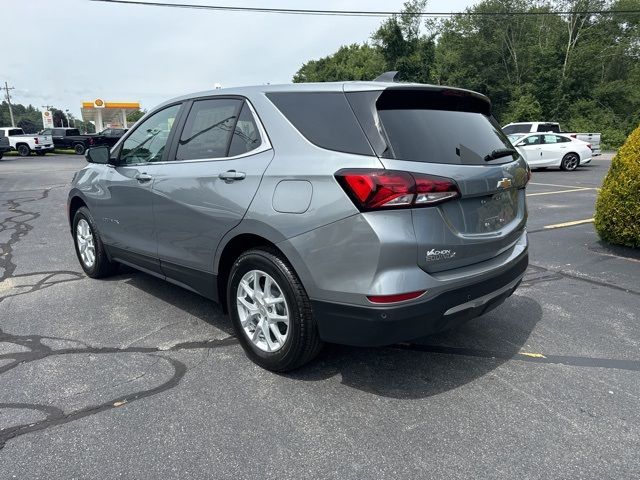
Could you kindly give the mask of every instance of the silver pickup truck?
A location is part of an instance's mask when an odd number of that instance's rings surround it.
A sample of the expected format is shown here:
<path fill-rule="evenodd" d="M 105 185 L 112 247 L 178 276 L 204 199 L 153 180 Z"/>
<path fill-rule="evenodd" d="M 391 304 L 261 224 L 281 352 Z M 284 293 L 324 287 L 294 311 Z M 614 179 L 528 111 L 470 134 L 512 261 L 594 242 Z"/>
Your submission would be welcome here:
<path fill-rule="evenodd" d="M 601 133 L 585 133 L 565 132 L 561 131 L 560 124 L 556 122 L 519 122 L 517 123 L 511 123 L 502 127 L 503 132 L 508 135 L 520 133 L 550 132 L 563 134 L 572 137 L 590 144 L 593 156 L 601 155 Z"/>

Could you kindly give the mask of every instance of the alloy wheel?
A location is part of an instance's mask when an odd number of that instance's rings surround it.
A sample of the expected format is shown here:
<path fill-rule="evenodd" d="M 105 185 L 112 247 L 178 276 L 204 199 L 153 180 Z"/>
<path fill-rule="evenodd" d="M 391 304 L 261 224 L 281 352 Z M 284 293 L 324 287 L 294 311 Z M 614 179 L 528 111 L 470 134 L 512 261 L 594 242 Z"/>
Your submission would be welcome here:
<path fill-rule="evenodd" d="M 76 239 L 79 253 L 84 266 L 88 268 L 92 268 L 95 262 L 95 250 L 93 233 L 89 224 L 83 217 L 78 222 L 76 228 Z"/>
<path fill-rule="evenodd" d="M 276 281 L 268 274 L 260 270 L 251 270 L 243 276 L 237 288 L 236 301 L 238 314 L 243 331 L 252 343 L 261 350 L 267 352 L 274 352 L 282 348 L 286 341 L 289 333 L 289 309 L 282 290 Z"/>

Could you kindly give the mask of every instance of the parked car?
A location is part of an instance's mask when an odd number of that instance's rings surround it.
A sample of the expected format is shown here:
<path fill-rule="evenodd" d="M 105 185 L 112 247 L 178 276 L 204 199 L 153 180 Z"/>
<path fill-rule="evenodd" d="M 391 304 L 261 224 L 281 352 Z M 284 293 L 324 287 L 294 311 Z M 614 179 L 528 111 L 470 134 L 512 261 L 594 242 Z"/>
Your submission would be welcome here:
<path fill-rule="evenodd" d="M 251 360 L 268 369 L 284 372 L 313 359 L 324 342 L 376 346 L 408 341 L 452 327 L 491 310 L 511 295 L 520 283 L 528 264 L 525 192 L 530 170 L 491 116 L 489 99 L 479 93 L 448 87 L 387 82 L 268 85 L 214 91 L 175 98 L 155 108 L 112 148 L 98 147 L 87 150 L 88 165 L 74 175 L 67 203 L 70 228 L 80 265 L 89 277 L 98 278 L 112 274 L 121 262 L 218 301 L 229 312 L 239 340 Z"/>
<path fill-rule="evenodd" d="M 539 133 L 543 132 L 554 133 L 559 133 L 582 141 L 591 145 L 592 153 L 593 156 L 597 156 L 601 154 L 601 133 L 585 133 L 563 132 L 560 127 L 560 124 L 556 122 L 519 122 L 517 123 L 510 123 L 502 128 L 504 133 L 508 135 L 519 133 Z"/>
<path fill-rule="evenodd" d="M 96 134 L 92 135 L 97 138 L 96 143 L 100 145 L 105 145 L 111 147 L 113 147 L 117 142 L 128 130 L 123 128 L 108 128 Z"/>
<path fill-rule="evenodd" d="M 90 135 L 81 135 L 79 130 L 75 128 L 59 127 L 42 130 L 42 134 L 51 135 L 53 139 L 54 148 L 59 149 L 73 149 L 76 154 L 80 155 L 84 154 L 87 148 L 96 145 L 100 145 L 96 138 Z"/>
<path fill-rule="evenodd" d="M 508 136 L 509 139 L 525 159 L 531 168 L 558 167 L 563 170 L 568 171 L 576 170 L 580 166 L 590 163 L 592 159 L 592 153 L 590 145 L 580 140 L 564 135 L 547 133 L 543 134 L 513 134 Z"/>
<path fill-rule="evenodd" d="M 11 146 L 7 137 L 1 136 L 1 132 L 0 134 L 0 159 L 3 157 L 4 153 L 5 153 L 12 150 Z"/>
<path fill-rule="evenodd" d="M 17 151 L 19 155 L 25 157 L 30 155 L 33 150 L 38 155 L 44 155 L 48 152 L 52 151 L 54 147 L 51 135 L 25 134 L 21 128 L 9 127 L 0 127 L 0 137 L 4 137 L 8 138 L 11 148 Z"/>

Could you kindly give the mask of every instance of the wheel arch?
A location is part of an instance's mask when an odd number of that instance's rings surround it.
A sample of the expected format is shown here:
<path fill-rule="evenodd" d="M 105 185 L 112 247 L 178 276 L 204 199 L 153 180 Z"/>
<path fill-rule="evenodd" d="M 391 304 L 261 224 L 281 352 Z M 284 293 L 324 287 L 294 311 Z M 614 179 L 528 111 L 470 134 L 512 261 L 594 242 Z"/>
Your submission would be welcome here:
<path fill-rule="evenodd" d="M 218 300 L 224 312 L 228 314 L 228 306 L 226 300 L 228 279 L 235 260 L 244 252 L 253 248 L 264 247 L 268 247 L 277 251 L 286 258 L 284 254 L 277 246 L 274 242 L 263 236 L 253 233 L 243 232 L 229 238 L 225 245 L 217 251 L 216 258 L 217 262 L 215 266 Z"/>
<path fill-rule="evenodd" d="M 88 208 L 87 202 L 77 193 L 72 192 L 69 198 L 68 205 L 68 216 L 70 228 L 72 228 L 73 224 L 73 219 L 75 215 L 79 208 L 84 207 Z"/>

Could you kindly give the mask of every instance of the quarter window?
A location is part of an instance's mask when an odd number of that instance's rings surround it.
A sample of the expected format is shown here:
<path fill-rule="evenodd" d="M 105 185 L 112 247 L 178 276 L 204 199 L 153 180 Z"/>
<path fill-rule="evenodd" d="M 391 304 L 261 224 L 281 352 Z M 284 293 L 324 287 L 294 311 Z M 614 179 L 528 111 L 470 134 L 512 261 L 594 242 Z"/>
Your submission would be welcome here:
<path fill-rule="evenodd" d="M 242 105 L 242 100 L 234 99 L 208 99 L 194 102 L 187 119 L 179 141 L 176 156 L 176 160 L 185 160 L 215 158 L 222 158 L 227 156 L 231 139 Z"/>
<path fill-rule="evenodd" d="M 231 157 L 244 154 L 253 150 L 260 146 L 261 141 L 258 129 L 248 104 L 245 101 L 237 121 L 229 149 L 228 156 Z"/>
<path fill-rule="evenodd" d="M 163 156 L 170 132 L 181 106 L 178 104 L 164 109 L 154 114 L 137 127 L 129 137 L 125 141 L 122 147 L 119 164 L 134 164 L 161 161 Z"/>

